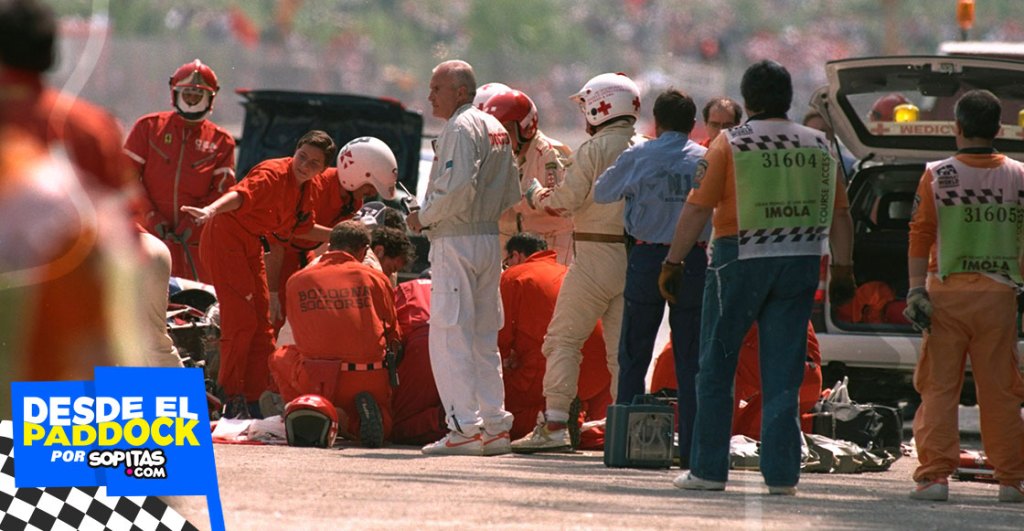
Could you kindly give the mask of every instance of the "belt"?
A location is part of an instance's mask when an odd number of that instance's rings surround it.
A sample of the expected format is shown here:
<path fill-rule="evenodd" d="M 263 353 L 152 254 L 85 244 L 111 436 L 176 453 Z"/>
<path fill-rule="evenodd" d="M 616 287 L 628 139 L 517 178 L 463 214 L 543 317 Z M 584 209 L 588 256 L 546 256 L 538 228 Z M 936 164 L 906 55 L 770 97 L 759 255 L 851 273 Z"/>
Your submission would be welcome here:
<path fill-rule="evenodd" d="M 348 363 L 344 362 L 340 364 L 340 371 L 366 371 L 381 370 L 385 368 L 385 363 L 382 361 L 380 362 L 366 364 L 356 363 Z"/>
<path fill-rule="evenodd" d="M 602 243 L 625 243 L 625 235 L 616 235 L 596 233 L 591 233 L 573 232 L 573 239 L 576 241 L 597 242 Z"/>
<path fill-rule="evenodd" d="M 658 246 L 661 247 L 668 247 L 671 245 L 670 244 L 651 242 L 640 240 L 636 240 L 635 243 L 637 245 Z"/>

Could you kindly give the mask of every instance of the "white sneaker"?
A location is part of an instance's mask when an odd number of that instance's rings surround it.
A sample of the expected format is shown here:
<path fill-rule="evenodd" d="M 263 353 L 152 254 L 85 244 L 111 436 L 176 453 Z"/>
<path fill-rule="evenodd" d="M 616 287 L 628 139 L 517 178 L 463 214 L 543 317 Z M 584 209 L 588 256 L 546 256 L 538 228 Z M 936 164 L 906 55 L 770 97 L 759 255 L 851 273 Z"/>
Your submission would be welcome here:
<path fill-rule="evenodd" d="M 483 444 L 480 432 L 471 437 L 467 437 L 458 432 L 450 431 L 447 435 L 438 441 L 427 445 L 422 448 L 422 453 L 428 455 L 465 455 L 478 456 L 483 455 Z"/>
<path fill-rule="evenodd" d="M 721 491 L 725 490 L 726 482 L 722 481 L 714 481 L 702 479 L 694 475 L 689 471 L 684 474 L 680 475 L 673 480 L 673 485 L 678 488 L 686 490 Z"/>
<path fill-rule="evenodd" d="M 1024 481 L 1019 481 L 1013 484 L 1003 484 L 999 486 L 998 497 L 999 502 L 1020 503 L 1024 503 Z"/>
<path fill-rule="evenodd" d="M 948 478 L 940 478 L 932 480 L 923 480 L 916 483 L 914 490 L 909 493 L 909 497 L 914 500 L 933 501 L 948 501 Z"/>
<path fill-rule="evenodd" d="M 567 427 L 553 430 L 548 429 L 548 423 L 542 412 L 538 417 L 538 423 L 534 430 L 526 436 L 511 443 L 511 450 L 516 453 L 559 452 L 572 452 L 571 438 Z"/>
<path fill-rule="evenodd" d="M 510 436 L 508 431 L 503 431 L 497 434 L 491 434 L 484 431 L 482 434 L 482 454 L 485 456 L 492 456 L 508 454 L 512 452 L 510 441 Z"/>

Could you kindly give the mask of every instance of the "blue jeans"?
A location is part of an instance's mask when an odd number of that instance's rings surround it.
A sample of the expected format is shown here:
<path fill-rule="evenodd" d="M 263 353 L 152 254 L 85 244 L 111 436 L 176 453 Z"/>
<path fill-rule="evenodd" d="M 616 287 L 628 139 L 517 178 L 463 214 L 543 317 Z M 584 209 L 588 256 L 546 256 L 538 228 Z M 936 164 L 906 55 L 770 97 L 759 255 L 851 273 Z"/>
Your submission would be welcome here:
<path fill-rule="evenodd" d="M 635 396 L 645 393 L 645 378 L 651 363 L 654 345 L 664 312 L 666 302 L 659 292 L 658 279 L 662 264 L 668 252 L 668 246 L 637 244 L 630 250 L 624 295 L 625 302 L 619 346 L 619 375 L 617 404 L 630 404 Z M 695 246 L 685 259 L 684 275 L 676 290 L 676 304 L 669 304 L 669 320 L 675 365 L 679 414 L 680 456 L 689 456 L 693 422 L 696 411 L 696 395 L 695 380 L 698 370 L 701 308 L 707 257 L 705 249 Z"/>
<path fill-rule="evenodd" d="M 734 400 L 734 384 L 739 352 L 743 338 L 754 321 L 759 325 L 759 349 L 763 400 L 761 433 L 760 466 L 767 486 L 794 486 L 798 483 L 801 460 L 801 440 L 798 400 L 806 355 L 806 330 L 818 281 L 820 257 L 816 256 L 775 257 L 738 260 L 738 242 L 734 236 L 714 240 L 704 295 L 704 309 L 701 327 L 700 371 L 697 377 L 697 409 L 690 461 L 692 474 L 700 478 L 713 481 L 727 481 L 729 466 L 729 448 Z"/>

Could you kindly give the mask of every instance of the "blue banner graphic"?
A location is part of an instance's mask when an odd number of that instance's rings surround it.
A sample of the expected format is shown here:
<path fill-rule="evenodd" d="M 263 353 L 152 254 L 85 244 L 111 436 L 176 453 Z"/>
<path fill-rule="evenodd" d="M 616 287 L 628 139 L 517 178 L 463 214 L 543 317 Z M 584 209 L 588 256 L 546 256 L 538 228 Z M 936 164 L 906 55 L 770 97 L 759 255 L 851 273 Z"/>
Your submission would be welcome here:
<path fill-rule="evenodd" d="M 11 384 L 16 462 L 15 487 L 81 487 L 106 486 L 109 495 L 124 496 L 206 495 L 212 529 L 224 529 L 202 369 L 97 367 L 94 373 L 94 381 L 16 382 Z"/>

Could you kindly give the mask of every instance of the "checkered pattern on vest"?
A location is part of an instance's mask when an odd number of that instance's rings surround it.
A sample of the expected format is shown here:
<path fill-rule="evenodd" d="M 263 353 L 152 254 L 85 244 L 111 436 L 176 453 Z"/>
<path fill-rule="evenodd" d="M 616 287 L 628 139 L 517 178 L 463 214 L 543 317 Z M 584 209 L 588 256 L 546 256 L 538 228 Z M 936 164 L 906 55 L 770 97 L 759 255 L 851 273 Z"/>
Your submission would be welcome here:
<path fill-rule="evenodd" d="M 741 230 L 738 235 L 740 244 L 760 244 L 790 242 L 801 242 L 822 240 L 829 227 L 798 227 L 796 228 L 782 228 L 747 230 Z"/>
<path fill-rule="evenodd" d="M 757 135 L 741 136 L 731 139 L 731 144 L 741 151 L 773 150 L 786 149 L 793 149 L 811 146 L 802 146 L 799 136 L 795 135 L 781 134 L 776 135 Z M 828 146 L 820 139 L 816 139 L 815 146 L 827 150 Z"/>
<path fill-rule="evenodd" d="M 937 195 L 942 204 L 946 206 L 969 205 L 994 204 L 1003 204 L 1003 199 L 1001 191 L 989 189 L 982 189 L 980 190 L 965 190 L 961 191 L 955 190 L 943 191 L 939 191 Z"/>

